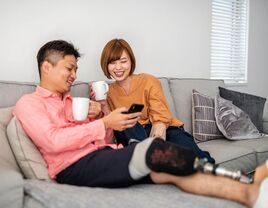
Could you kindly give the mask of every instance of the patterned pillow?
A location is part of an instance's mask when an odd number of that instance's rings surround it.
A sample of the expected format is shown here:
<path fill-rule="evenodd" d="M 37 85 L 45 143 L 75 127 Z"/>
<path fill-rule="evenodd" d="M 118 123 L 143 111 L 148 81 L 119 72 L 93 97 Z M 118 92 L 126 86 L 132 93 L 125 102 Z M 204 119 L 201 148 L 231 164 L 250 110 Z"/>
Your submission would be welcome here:
<path fill-rule="evenodd" d="M 216 124 L 215 115 L 214 100 L 215 99 L 208 96 L 204 95 L 200 93 L 194 89 L 192 95 L 192 121 L 193 135 L 197 142 L 202 142 L 210 140 L 218 139 L 223 137 L 222 133 L 219 130 Z"/>
<path fill-rule="evenodd" d="M 222 98 L 232 101 L 234 105 L 235 105 L 248 114 L 251 120 L 256 127 L 261 133 L 263 130 L 263 113 L 264 107 L 266 100 L 266 98 L 261 97 L 245 93 L 234 91 L 220 87 L 219 88 L 219 93 Z"/>
<path fill-rule="evenodd" d="M 232 140 L 253 139 L 263 137 L 263 134 L 261 134 L 252 122 L 248 115 L 242 110 L 236 106 L 230 101 L 222 98 L 220 96 L 216 96 L 215 101 L 215 114 L 217 126 L 226 138 Z"/>

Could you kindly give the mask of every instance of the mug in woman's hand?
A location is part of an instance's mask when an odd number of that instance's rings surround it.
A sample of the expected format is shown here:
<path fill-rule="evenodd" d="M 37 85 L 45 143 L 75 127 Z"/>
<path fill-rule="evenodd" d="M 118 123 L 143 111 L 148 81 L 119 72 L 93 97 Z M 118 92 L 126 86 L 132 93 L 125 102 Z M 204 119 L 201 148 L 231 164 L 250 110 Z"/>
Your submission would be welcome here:
<path fill-rule="evenodd" d="M 107 96 L 107 91 L 108 93 L 109 88 L 108 84 L 104 81 L 95 81 L 97 82 L 93 82 L 92 85 L 91 84 L 93 90 L 95 94 L 95 100 L 97 101 L 106 100 Z"/>

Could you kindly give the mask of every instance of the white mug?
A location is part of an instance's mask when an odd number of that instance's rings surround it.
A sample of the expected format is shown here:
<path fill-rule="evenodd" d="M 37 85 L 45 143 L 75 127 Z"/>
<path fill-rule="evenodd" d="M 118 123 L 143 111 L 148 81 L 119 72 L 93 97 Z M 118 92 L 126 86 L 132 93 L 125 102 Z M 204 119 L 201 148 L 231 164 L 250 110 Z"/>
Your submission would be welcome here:
<path fill-rule="evenodd" d="M 108 84 L 104 81 L 97 81 L 92 83 L 92 88 L 95 93 L 95 97 L 96 101 L 105 100 L 106 100 L 107 96 L 107 91 L 108 93 L 109 88 Z"/>
<path fill-rule="evenodd" d="M 82 121 L 86 119 L 88 115 L 90 102 L 90 99 L 85 97 L 73 97 L 72 102 L 72 106 L 73 118 L 78 121 Z"/>

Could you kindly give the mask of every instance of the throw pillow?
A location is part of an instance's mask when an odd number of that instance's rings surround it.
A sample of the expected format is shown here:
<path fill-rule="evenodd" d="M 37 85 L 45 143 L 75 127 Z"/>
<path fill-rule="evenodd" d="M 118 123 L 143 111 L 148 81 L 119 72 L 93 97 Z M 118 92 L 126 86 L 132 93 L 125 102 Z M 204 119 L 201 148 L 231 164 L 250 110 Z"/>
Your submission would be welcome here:
<path fill-rule="evenodd" d="M 242 110 L 236 106 L 230 101 L 224 99 L 219 96 L 215 96 L 215 112 L 216 122 L 218 127 L 223 134 L 227 139 L 233 140 L 250 139 L 259 138 L 263 136 L 258 130 L 252 122 L 248 115 Z"/>
<path fill-rule="evenodd" d="M 12 115 L 13 107 L 8 107 L 6 108 L 1 108 L 0 111 L 0 154 L 0 166 L 4 166 L 16 171 L 20 172 L 18 165 L 13 154 L 9 143 L 8 140 L 6 132 L 7 126 L 12 117 Z"/>
<path fill-rule="evenodd" d="M 232 101 L 234 105 L 235 105 L 248 114 L 251 120 L 256 127 L 261 133 L 263 130 L 263 113 L 264 107 L 266 100 L 266 98 L 261 97 L 245 93 L 243 93 L 226 89 L 221 87 L 219 87 L 219 92 L 221 97 L 228 100 Z"/>
<path fill-rule="evenodd" d="M 210 140 L 218 139 L 219 138 L 223 138 L 222 134 L 219 130 L 216 124 L 215 115 L 214 102 L 214 98 L 212 98 L 206 95 L 204 95 L 195 90 L 193 90 L 192 97 L 192 121 L 193 135 L 197 142 L 202 142 Z"/>
<path fill-rule="evenodd" d="M 25 177 L 29 179 L 51 180 L 48 174 L 47 164 L 45 162 L 39 151 L 26 134 L 21 126 L 20 122 L 15 118 L 17 117 L 13 117 L 9 124 L 8 123 L 7 132 L 9 141 L 17 161 Z"/>

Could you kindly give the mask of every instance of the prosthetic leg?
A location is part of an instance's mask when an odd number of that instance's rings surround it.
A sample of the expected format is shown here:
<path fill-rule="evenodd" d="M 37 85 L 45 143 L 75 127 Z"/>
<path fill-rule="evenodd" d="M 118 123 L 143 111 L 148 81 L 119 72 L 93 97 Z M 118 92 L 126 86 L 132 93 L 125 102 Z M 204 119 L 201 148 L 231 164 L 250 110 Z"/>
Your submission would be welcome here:
<path fill-rule="evenodd" d="M 253 179 L 247 176 L 243 173 L 240 171 L 231 171 L 217 165 L 209 163 L 206 158 L 201 158 L 203 159 L 197 158 L 196 157 L 194 164 L 194 169 L 201 172 L 205 173 L 209 173 L 214 175 L 227 177 L 238 181 L 242 183 L 244 183 L 248 184 L 253 183 Z"/>
<path fill-rule="evenodd" d="M 163 172 L 179 176 L 185 176 L 193 174 L 198 171 L 205 173 L 209 173 L 214 175 L 228 177 L 235 180 L 248 184 L 253 182 L 252 178 L 248 177 L 240 171 L 231 171 L 217 165 L 208 162 L 207 158 L 199 158 L 192 150 L 167 142 L 163 141 L 163 139 L 155 138 L 149 147 L 146 154 L 146 164 L 150 170 L 157 172 Z"/>

